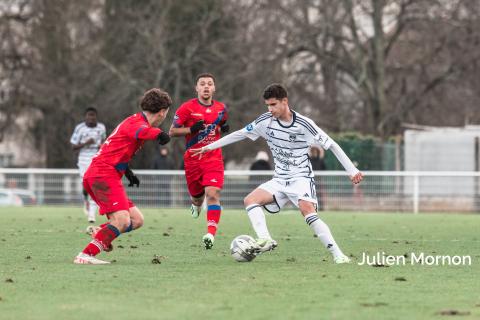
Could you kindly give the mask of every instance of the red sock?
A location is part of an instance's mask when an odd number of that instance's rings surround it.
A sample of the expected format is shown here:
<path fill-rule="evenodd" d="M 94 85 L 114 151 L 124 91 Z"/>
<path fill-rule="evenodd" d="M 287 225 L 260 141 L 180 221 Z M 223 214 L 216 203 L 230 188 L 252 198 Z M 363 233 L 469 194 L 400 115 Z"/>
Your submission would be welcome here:
<path fill-rule="evenodd" d="M 219 205 L 209 205 L 208 208 L 207 215 L 207 219 L 208 233 L 215 235 L 217 230 L 217 226 L 220 219 L 221 211 L 221 206 Z"/>
<path fill-rule="evenodd" d="M 114 226 L 110 224 L 108 224 L 97 232 L 94 239 L 87 245 L 83 251 L 83 253 L 93 256 L 95 256 L 103 250 L 109 248 L 113 240 L 120 235 L 120 231 Z"/>

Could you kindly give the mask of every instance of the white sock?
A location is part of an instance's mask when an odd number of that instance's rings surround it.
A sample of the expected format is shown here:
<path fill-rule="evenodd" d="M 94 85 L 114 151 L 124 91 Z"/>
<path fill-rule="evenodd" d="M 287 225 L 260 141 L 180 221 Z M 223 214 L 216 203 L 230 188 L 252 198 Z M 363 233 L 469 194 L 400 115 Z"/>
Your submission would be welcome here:
<path fill-rule="evenodd" d="M 95 201 L 91 199 L 89 199 L 89 204 L 88 219 L 91 220 L 95 220 L 98 207 Z"/>
<path fill-rule="evenodd" d="M 271 237 L 266 224 L 266 219 L 263 211 L 261 206 L 257 204 L 253 204 L 247 207 L 246 206 L 246 210 L 252 225 L 256 233 L 258 238 L 263 239 L 271 239 Z"/>
<path fill-rule="evenodd" d="M 306 214 L 305 219 L 306 223 L 311 227 L 319 239 L 331 253 L 332 253 L 334 257 L 342 256 L 344 255 L 336 243 L 330 230 L 328 226 L 320 219 L 316 213 L 311 213 L 307 215 Z"/>

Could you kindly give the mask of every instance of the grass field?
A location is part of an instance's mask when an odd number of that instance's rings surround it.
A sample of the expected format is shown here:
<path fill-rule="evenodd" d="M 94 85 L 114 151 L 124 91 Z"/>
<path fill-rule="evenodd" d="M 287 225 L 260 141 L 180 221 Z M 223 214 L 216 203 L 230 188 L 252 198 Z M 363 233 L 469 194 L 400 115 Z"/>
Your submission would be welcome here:
<path fill-rule="evenodd" d="M 199 243 L 205 228 L 205 219 L 193 220 L 185 210 L 145 210 L 145 226 L 140 230 L 122 236 L 114 242 L 116 249 L 110 254 L 103 253 L 100 257 L 115 262 L 107 266 L 72 265 L 72 260 L 90 239 L 84 232 L 86 225 L 80 208 L 37 208 L 0 208 L 0 319 L 303 319 L 442 319 L 449 318 L 480 319 L 480 215 L 438 215 L 322 213 L 323 218 L 330 226 L 338 242 L 347 254 L 353 255 L 355 262 L 349 265 L 334 265 L 329 255 L 299 215 L 289 212 L 267 217 L 271 233 L 279 244 L 278 250 L 260 256 L 251 263 L 237 263 L 229 255 L 229 243 L 237 234 L 253 234 L 248 219 L 242 211 L 225 211 L 221 221 L 221 232 L 218 236 L 213 250 L 205 251 Z M 413 265 L 383 267 L 361 266 L 357 264 L 364 251 L 370 254 L 383 251 L 393 256 L 412 252 L 438 255 L 471 255 L 472 266 L 437 266 Z M 159 264 L 152 264 L 153 255 L 164 256 Z"/>

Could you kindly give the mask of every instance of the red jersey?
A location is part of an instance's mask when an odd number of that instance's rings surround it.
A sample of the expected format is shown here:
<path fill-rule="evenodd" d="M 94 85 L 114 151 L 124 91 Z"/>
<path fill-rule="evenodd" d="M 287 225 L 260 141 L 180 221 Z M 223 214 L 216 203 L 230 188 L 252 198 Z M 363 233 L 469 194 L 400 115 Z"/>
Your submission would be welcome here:
<path fill-rule="evenodd" d="M 193 135 L 188 133 L 186 136 L 186 152 L 184 158 L 185 161 L 199 161 L 197 157 L 192 157 L 188 149 L 193 148 L 200 148 L 220 139 L 220 126 L 226 122 L 228 117 L 226 107 L 223 103 L 213 100 L 211 105 L 205 105 L 200 102 L 198 98 L 194 98 L 184 103 L 178 108 L 174 117 L 173 126 L 177 128 L 182 127 L 190 127 L 198 121 L 203 119 L 205 124 L 205 129 L 200 131 Z M 200 161 L 211 161 L 218 160 L 223 161 L 222 152 L 220 148 L 204 154 Z"/>
<path fill-rule="evenodd" d="M 123 173 L 126 169 L 129 162 L 133 156 L 143 145 L 146 140 L 155 140 L 161 132 L 161 129 L 152 127 L 148 122 L 146 117 L 142 111 L 127 118 L 117 126 L 115 130 L 109 136 L 101 147 L 98 153 L 93 157 L 91 167 L 114 167 L 118 172 Z"/>

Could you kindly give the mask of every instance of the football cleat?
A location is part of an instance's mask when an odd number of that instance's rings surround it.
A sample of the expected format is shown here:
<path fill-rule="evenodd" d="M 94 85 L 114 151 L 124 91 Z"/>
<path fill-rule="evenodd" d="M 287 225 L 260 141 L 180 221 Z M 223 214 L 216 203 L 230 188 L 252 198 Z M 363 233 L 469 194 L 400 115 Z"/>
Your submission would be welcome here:
<path fill-rule="evenodd" d="M 89 255 L 82 252 L 75 257 L 75 258 L 73 262 L 75 264 L 90 264 L 99 265 L 110 264 L 110 262 L 101 260 Z"/>
<path fill-rule="evenodd" d="M 254 248 L 257 254 L 258 254 L 274 250 L 278 245 L 276 241 L 272 239 L 257 239 Z"/>
<path fill-rule="evenodd" d="M 191 207 L 191 212 L 192 218 L 197 219 L 199 216 L 201 212 L 201 206 L 196 206 L 192 204 Z"/>
<path fill-rule="evenodd" d="M 214 236 L 212 234 L 208 233 L 203 236 L 202 240 L 205 246 L 205 249 L 211 249 L 213 248 L 214 240 Z"/>
<path fill-rule="evenodd" d="M 351 259 L 345 255 L 341 255 L 341 256 L 334 257 L 334 263 L 337 264 L 347 264 L 351 262 Z"/>

